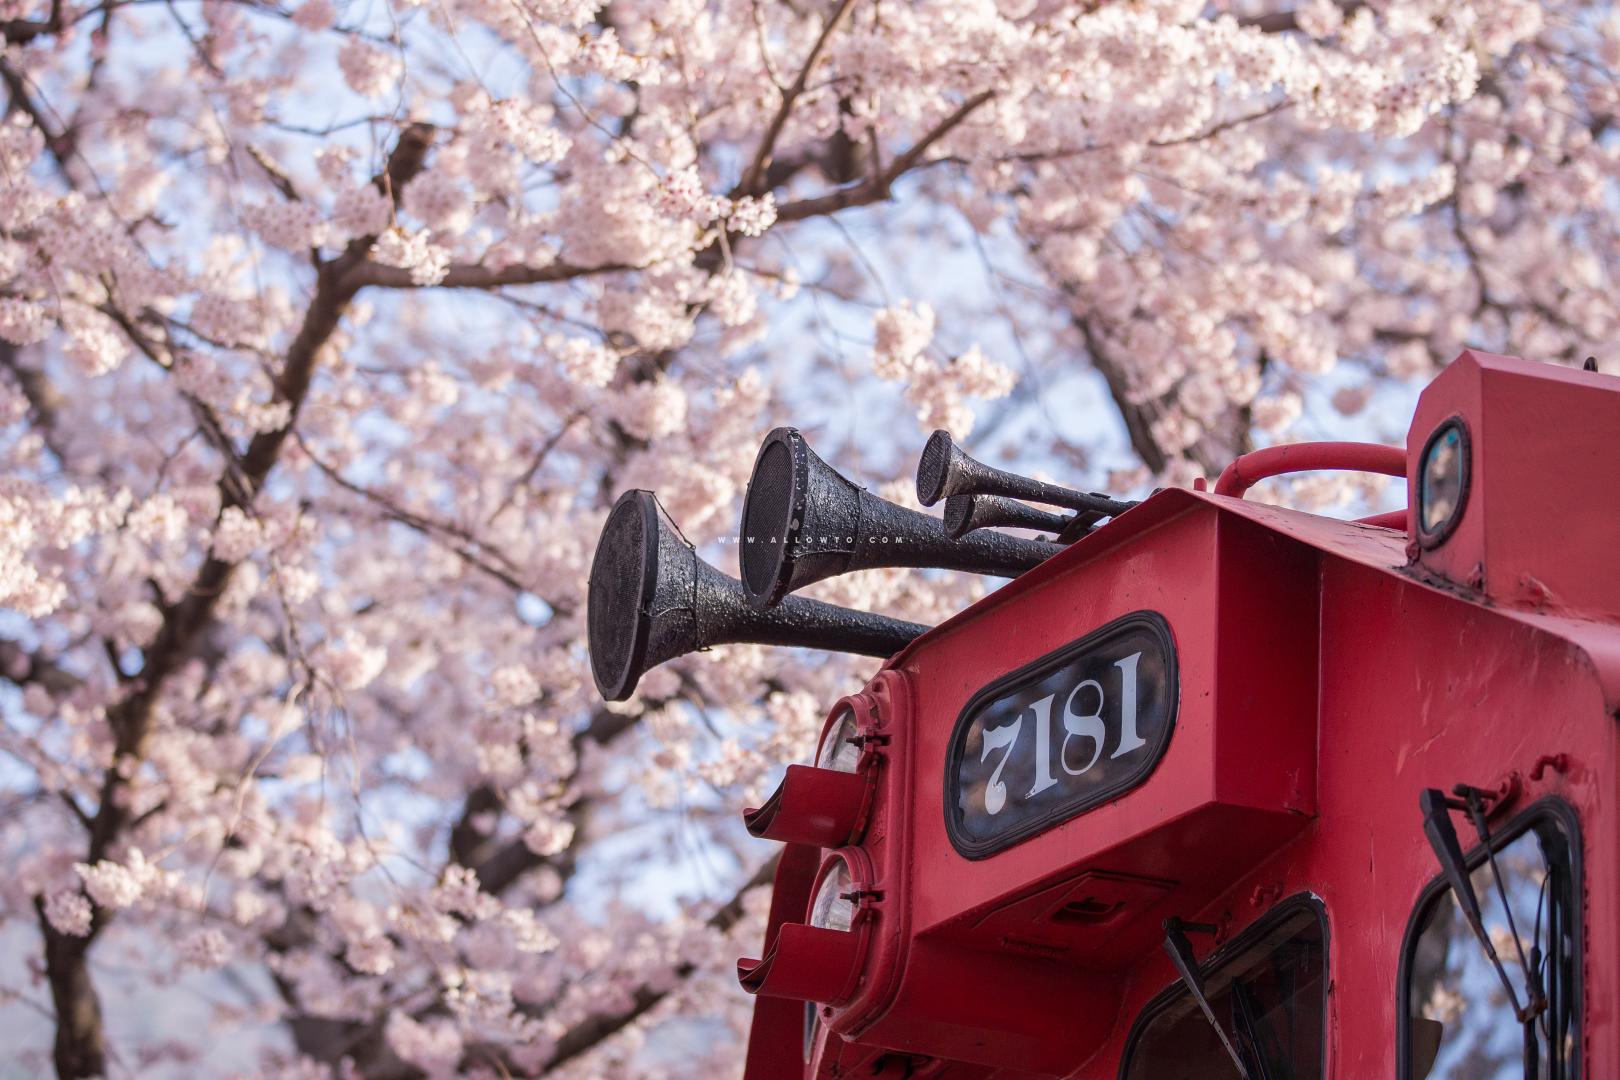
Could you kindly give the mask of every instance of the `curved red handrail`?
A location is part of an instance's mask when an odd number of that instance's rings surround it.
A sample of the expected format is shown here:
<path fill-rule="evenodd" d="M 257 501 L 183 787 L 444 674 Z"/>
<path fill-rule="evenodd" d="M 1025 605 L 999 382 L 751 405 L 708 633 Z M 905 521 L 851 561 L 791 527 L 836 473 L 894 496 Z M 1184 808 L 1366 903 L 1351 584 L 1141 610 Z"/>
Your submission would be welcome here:
<path fill-rule="evenodd" d="M 1214 494 L 1239 498 L 1257 481 L 1288 473 L 1318 470 L 1361 471 L 1401 477 L 1406 476 L 1406 454 L 1403 448 L 1379 444 L 1348 442 L 1306 442 L 1264 448 L 1239 457 L 1224 469 L 1214 486 Z"/>
<path fill-rule="evenodd" d="M 1362 518 L 1356 520 L 1358 524 L 1369 525 L 1401 531 L 1405 531 L 1407 526 L 1408 510 L 1404 508 L 1400 510 L 1387 512 Z"/>

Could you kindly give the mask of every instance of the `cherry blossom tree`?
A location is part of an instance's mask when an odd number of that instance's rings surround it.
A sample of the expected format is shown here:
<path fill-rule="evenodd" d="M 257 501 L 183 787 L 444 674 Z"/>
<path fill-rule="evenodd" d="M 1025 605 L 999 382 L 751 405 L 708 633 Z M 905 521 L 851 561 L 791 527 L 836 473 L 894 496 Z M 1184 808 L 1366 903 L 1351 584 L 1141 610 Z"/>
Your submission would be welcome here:
<path fill-rule="evenodd" d="M 616 493 L 645 486 L 722 568 L 757 440 L 777 422 L 803 425 L 833 459 L 896 500 L 921 435 L 941 425 L 1075 482 L 1129 492 L 1211 473 L 1244 448 L 1358 424 L 1393 438 L 1405 425 L 1366 406 L 1421 381 L 1465 345 L 1575 363 L 1615 337 L 1620 14 L 1608 6 L 1504 0 L 1087 0 L 5 0 L 0 59 L 0 751 L 0 917 L 19 950 L 0 991 L 45 1034 L 20 1052 L 63 1077 L 221 1073 L 227 1050 L 254 1075 L 735 1075 L 750 1011 L 729 970 L 760 936 L 772 845 L 747 840 L 734 813 L 813 746 L 827 704 L 871 673 L 872 663 L 742 645 L 691 656 L 650 674 L 624 706 L 597 699 L 583 648 L 584 590 L 594 538 Z M 815 590 L 839 602 L 933 622 L 982 594 L 983 583 L 868 572 Z M 175 997 L 202 993 L 207 1019 L 181 1028 L 159 1022 Z M 1322 508 L 1367 489 L 1334 481 L 1293 493 Z M 133 997 L 106 989 L 120 963 L 145 989 Z M 119 1010 L 158 1018 L 112 1037 Z"/>

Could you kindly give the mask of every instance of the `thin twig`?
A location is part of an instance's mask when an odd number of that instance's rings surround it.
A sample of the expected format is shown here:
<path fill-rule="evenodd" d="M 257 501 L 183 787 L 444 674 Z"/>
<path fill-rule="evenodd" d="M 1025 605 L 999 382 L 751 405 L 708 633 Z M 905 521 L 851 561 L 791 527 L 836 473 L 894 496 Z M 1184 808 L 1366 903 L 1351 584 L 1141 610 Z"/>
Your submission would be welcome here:
<path fill-rule="evenodd" d="M 922 164 L 927 151 L 963 122 L 976 110 L 996 96 L 995 90 L 985 90 L 969 98 L 876 176 L 862 183 L 823 195 L 787 204 L 778 209 L 778 221 L 795 221 L 822 216 L 857 206 L 862 206 L 886 200 L 890 196 L 893 186 L 903 175 Z"/>
<path fill-rule="evenodd" d="M 407 526 L 440 543 L 464 561 L 517 592 L 526 592 L 530 588 L 516 576 L 515 570 L 494 565 L 470 545 L 489 550 L 510 568 L 510 563 L 476 538 L 456 527 L 424 516 L 402 507 L 383 496 L 348 479 L 316 454 L 299 433 L 294 433 L 294 439 L 318 470 L 336 485 L 376 505 L 388 519 Z"/>
<path fill-rule="evenodd" d="M 776 144 L 797 100 L 803 93 L 811 75 L 823 56 L 830 40 L 846 19 L 854 6 L 855 0 L 840 0 L 839 5 L 825 23 L 792 85 L 783 93 L 782 100 L 763 135 L 753 158 L 732 194 L 732 198 L 763 194 L 762 185 L 766 171 L 774 154 Z"/>

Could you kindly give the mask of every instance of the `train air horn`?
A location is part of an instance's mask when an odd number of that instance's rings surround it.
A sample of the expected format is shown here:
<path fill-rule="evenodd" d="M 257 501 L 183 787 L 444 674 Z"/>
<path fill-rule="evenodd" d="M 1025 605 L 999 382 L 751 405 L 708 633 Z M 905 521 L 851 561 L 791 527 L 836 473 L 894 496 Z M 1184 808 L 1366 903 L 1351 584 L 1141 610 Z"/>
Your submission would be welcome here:
<path fill-rule="evenodd" d="M 994 527 L 1006 527 L 1045 530 L 1059 535 L 1076 519 L 1043 511 L 1014 500 L 996 496 L 963 494 L 950 496 L 945 500 L 943 521 L 946 534 L 957 539 L 979 529 Z"/>
<path fill-rule="evenodd" d="M 664 521 L 652 492 L 634 489 L 621 495 L 610 512 L 599 539 L 589 579 L 587 624 L 590 658 L 597 688 L 606 700 L 627 700 L 645 671 L 677 656 L 718 644 L 745 642 L 826 649 L 882 657 L 890 656 L 926 630 L 925 626 L 801 598 L 792 598 L 773 611 L 760 611 L 745 603 L 741 584 L 697 557 L 695 550 Z"/>
<path fill-rule="evenodd" d="M 956 445 L 948 432 L 937 429 L 930 437 L 919 460 L 916 482 L 919 501 L 926 506 L 932 506 L 941 499 L 957 495 L 976 495 L 997 496 L 1061 507 L 1100 517 L 1117 515 L 1138 504 L 1130 501 L 1117 500 L 1101 493 L 1087 493 L 1049 484 L 992 467 L 976 460 Z"/>
<path fill-rule="evenodd" d="M 847 572 L 878 567 L 932 567 L 1015 578 L 1061 550 L 1057 545 L 992 533 L 955 539 L 947 535 L 939 520 L 874 496 L 838 473 L 810 449 L 799 430 L 780 427 L 769 434 L 759 451 L 745 498 L 740 542 L 742 583 L 745 594 L 755 607 L 770 607 L 805 585 Z"/>

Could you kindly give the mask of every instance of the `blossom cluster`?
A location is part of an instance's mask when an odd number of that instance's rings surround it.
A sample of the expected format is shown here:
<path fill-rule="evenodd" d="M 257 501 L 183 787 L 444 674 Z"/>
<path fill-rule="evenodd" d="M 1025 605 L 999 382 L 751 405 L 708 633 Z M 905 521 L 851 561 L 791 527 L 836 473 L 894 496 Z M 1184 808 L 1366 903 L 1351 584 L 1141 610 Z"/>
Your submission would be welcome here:
<path fill-rule="evenodd" d="M 0 819 L 0 921 L 34 945 L 28 1003 L 107 982 L 92 959 L 126 947 L 155 1001 L 195 990 L 260 1075 L 736 1076 L 749 1007 L 729 974 L 732 957 L 756 948 L 769 890 L 746 887 L 762 855 L 739 840 L 734 812 L 811 753 L 828 705 L 872 671 L 869 661 L 734 643 L 650 670 L 631 701 L 605 705 L 594 690 L 585 635 L 594 540 L 619 491 L 653 489 L 671 528 L 721 571 L 734 574 L 738 512 L 761 435 L 790 422 L 852 478 L 903 504 L 921 436 L 937 426 L 1068 483 L 1132 494 L 1214 473 L 1242 446 L 1325 435 L 1398 440 L 1412 388 L 1465 345 L 1571 363 L 1606 352 L 1620 327 L 1620 128 L 1620 14 L 1610 6 L 1501 0 L 1066 3 L 760 4 L 747 0 L 445 0 L 441 3 L 244 5 L 12 5 L 0 65 L 13 100 L 0 128 L 0 746 L 20 793 Z M 816 585 L 816 598 L 934 624 L 985 594 L 978 578 L 878 569 Z M 170 1039 L 102 989 L 119 1060 L 219 1073 L 207 1024 Z M 1256 494 L 1326 511 L 1377 500 L 1375 480 L 1334 476 Z M 692 1017 L 725 1030 L 700 1060 L 668 1064 Z M 218 968 L 249 971 L 269 995 L 249 1008 L 222 991 Z M 52 1035 L 21 1049 L 25 1072 L 46 1069 Z"/>

